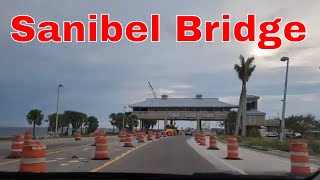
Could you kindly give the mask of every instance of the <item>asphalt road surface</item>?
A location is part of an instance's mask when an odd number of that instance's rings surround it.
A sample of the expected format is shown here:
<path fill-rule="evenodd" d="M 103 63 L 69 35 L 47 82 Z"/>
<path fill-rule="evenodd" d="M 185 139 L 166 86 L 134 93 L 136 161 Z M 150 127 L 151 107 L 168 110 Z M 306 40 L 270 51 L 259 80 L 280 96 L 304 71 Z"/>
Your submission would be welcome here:
<path fill-rule="evenodd" d="M 94 157 L 95 151 L 95 146 L 91 146 L 94 142 L 93 138 L 82 138 L 81 141 L 75 141 L 71 138 L 67 139 L 53 139 L 46 142 L 47 149 L 46 150 L 46 172 L 88 172 L 109 161 L 103 160 L 90 160 Z M 111 137 L 108 137 L 108 154 L 111 159 L 111 161 L 122 154 L 133 148 L 122 147 L 124 143 L 119 142 L 119 138 L 115 136 Z M 3 157 L 0 160 L 0 171 L 6 171 L 17 172 L 19 168 L 20 163 L 20 159 L 11 159 Z M 11 150 L 6 150 L 7 155 Z M 137 142 L 133 144 L 137 147 Z"/>
<path fill-rule="evenodd" d="M 115 162 L 98 171 L 101 172 L 125 172 L 148 173 L 154 173 L 177 174 L 192 174 L 197 172 L 201 173 L 210 172 L 217 172 L 217 169 L 208 161 L 201 156 L 188 145 L 186 141 L 191 136 L 175 136 L 171 137 L 167 137 L 155 142 L 151 143 L 140 148 L 134 151 Z"/>

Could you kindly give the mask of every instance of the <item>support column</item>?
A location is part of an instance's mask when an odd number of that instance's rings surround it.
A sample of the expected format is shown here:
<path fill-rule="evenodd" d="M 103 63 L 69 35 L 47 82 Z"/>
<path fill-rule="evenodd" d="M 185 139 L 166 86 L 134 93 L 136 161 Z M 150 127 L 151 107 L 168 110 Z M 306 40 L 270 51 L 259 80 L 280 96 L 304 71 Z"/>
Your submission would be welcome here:
<path fill-rule="evenodd" d="M 164 130 L 166 128 L 168 121 L 167 123 L 167 119 L 165 119 L 164 122 Z"/>
<path fill-rule="evenodd" d="M 201 122 L 200 124 L 200 119 L 195 120 L 197 121 L 197 128 L 196 126 L 197 131 L 200 131 L 200 126 Z"/>
<path fill-rule="evenodd" d="M 170 120 L 170 125 L 173 125 L 173 120 Z"/>

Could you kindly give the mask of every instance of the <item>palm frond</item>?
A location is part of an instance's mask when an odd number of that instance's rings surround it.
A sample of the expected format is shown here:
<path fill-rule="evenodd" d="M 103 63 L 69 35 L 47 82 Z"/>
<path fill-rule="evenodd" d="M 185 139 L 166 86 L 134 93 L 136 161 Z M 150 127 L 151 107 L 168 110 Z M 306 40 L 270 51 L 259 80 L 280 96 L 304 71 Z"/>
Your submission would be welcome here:
<path fill-rule="evenodd" d="M 248 80 L 250 78 L 252 74 L 256 67 L 256 65 L 252 65 L 254 66 L 249 67 L 248 72 Z"/>
<path fill-rule="evenodd" d="M 242 66 L 246 65 L 245 64 L 245 59 L 243 55 L 240 55 L 239 57 L 241 65 Z"/>

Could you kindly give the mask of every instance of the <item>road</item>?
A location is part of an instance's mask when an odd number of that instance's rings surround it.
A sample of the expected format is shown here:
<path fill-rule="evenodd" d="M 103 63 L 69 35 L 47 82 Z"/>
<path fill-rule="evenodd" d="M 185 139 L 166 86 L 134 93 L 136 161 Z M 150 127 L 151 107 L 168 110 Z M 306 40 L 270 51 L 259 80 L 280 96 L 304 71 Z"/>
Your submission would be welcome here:
<path fill-rule="evenodd" d="M 217 169 L 208 161 L 202 157 L 187 144 L 186 140 L 191 137 L 181 136 L 170 137 L 164 138 L 149 145 L 141 148 L 137 151 L 132 152 L 131 154 L 104 168 L 98 172 L 126 172 L 151 173 L 181 174 L 192 174 L 196 172 L 217 172 Z"/>
<path fill-rule="evenodd" d="M 237 174 L 288 174 L 290 171 L 290 162 L 289 158 L 251 150 L 239 147 L 239 155 L 242 160 L 225 160 L 227 149 L 226 144 L 218 142 L 218 146 L 221 150 L 207 150 L 207 146 L 201 146 L 195 142 L 191 136 L 183 136 L 161 137 L 160 140 L 147 141 L 145 137 L 146 143 L 139 143 L 134 139 L 133 143 L 134 147 L 124 147 L 117 136 L 108 136 L 108 154 L 111 160 L 91 160 L 94 156 L 95 152 L 94 142 L 93 138 L 84 138 L 80 141 L 75 141 L 71 138 L 41 141 L 47 144 L 46 171 L 49 172 L 122 172 L 180 174 L 226 172 Z M 15 172 L 19 170 L 20 159 L 9 159 L 2 157 L 0 160 L 0 171 L 10 171 Z M 5 150 L 5 143 L 0 143 L 0 152 L 7 155 L 10 151 L 8 147 Z M 319 169 L 319 164 L 312 164 L 311 161 L 310 167 L 313 172 Z M 209 144 L 209 138 L 206 136 L 206 143 Z"/>
<path fill-rule="evenodd" d="M 74 172 L 78 171 L 83 172 L 87 172 L 105 163 L 105 161 L 99 160 L 91 160 L 94 156 L 95 150 L 95 146 L 91 146 L 94 142 L 93 138 L 84 138 L 80 141 L 76 141 L 72 138 L 67 138 L 69 139 L 52 140 L 46 142 L 47 146 L 46 169 L 47 172 Z M 124 143 L 119 142 L 119 138 L 115 136 L 110 136 L 112 137 L 108 137 L 108 153 L 111 160 L 119 156 L 124 153 L 133 148 L 128 148 L 122 147 Z M 20 162 L 20 159 L 10 159 L 2 157 L 0 160 L 0 171 L 18 171 Z M 136 146 L 140 146 L 136 143 L 132 143 Z M 10 150 L 5 153 L 8 154 Z"/>

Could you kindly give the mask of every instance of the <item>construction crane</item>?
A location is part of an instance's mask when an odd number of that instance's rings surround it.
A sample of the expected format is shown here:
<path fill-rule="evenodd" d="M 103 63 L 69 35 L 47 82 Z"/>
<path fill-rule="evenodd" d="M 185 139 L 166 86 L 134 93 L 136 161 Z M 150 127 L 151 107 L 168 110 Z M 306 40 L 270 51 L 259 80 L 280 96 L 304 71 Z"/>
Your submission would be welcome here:
<path fill-rule="evenodd" d="M 157 98 L 157 96 L 150 82 L 148 80 L 149 87 L 151 90 L 154 97 L 155 98 Z"/>
<path fill-rule="evenodd" d="M 156 97 L 157 99 L 157 96 L 150 82 L 148 81 L 149 88 L 150 88 L 155 99 Z M 159 130 L 159 120 L 157 120 L 158 128 L 158 132 Z"/>

